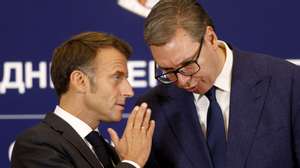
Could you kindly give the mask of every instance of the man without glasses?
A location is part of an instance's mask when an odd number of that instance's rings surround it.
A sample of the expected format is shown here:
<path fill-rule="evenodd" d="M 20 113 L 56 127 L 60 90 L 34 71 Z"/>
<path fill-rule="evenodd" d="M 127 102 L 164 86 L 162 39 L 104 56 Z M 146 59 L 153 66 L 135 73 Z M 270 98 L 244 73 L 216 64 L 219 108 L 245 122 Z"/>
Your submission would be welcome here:
<path fill-rule="evenodd" d="M 59 102 L 53 113 L 48 113 L 43 121 L 36 126 L 27 130 L 17 138 L 13 151 L 11 164 L 13 168 L 44 168 L 48 167 L 63 168 L 136 168 L 143 167 L 148 157 L 150 152 L 154 127 L 154 121 L 150 119 L 151 110 L 147 108 L 147 103 L 135 107 L 129 117 L 123 136 L 119 138 L 116 132 L 111 127 L 108 131 L 116 148 L 111 147 L 103 138 L 98 129 L 102 122 L 116 122 L 121 120 L 125 105 L 126 99 L 133 96 L 133 91 L 127 79 L 128 74 L 127 65 L 128 58 L 131 53 L 130 46 L 125 42 L 114 36 L 103 33 L 91 32 L 86 32 L 73 37 L 59 46 L 55 51 L 53 55 L 51 69 L 51 76 L 58 98 Z"/>

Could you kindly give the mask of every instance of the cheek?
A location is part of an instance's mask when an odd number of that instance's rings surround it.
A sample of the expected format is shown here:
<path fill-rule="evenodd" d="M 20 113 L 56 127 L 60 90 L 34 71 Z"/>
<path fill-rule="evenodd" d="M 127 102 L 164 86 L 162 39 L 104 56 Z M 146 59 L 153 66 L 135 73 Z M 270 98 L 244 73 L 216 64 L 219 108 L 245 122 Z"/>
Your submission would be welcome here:
<path fill-rule="evenodd" d="M 104 90 L 103 91 L 104 94 L 103 98 L 108 102 L 106 103 L 111 104 L 115 103 L 116 99 L 117 99 L 118 91 L 114 88 L 108 88 Z"/>
<path fill-rule="evenodd" d="M 208 78 L 209 80 L 209 76 L 210 76 L 208 71 L 206 70 L 208 69 L 201 68 L 203 69 L 199 70 L 199 72 L 197 72 L 194 76 L 193 74 L 193 79 L 194 81 L 199 83 L 200 82 L 204 83 L 207 82 Z"/>
<path fill-rule="evenodd" d="M 96 88 L 96 93 L 97 95 L 99 100 L 97 101 L 103 101 L 107 103 L 105 104 L 111 104 L 113 100 L 116 91 L 112 86 L 107 83 L 100 85 Z"/>
<path fill-rule="evenodd" d="M 209 69 L 203 69 L 205 68 L 201 69 L 198 73 L 194 75 L 193 80 L 194 80 L 193 82 L 197 83 L 197 85 L 202 87 L 204 88 L 209 87 L 214 83 L 214 79 L 215 79 L 213 74 L 215 74 Z"/>
<path fill-rule="evenodd" d="M 113 106 L 114 105 L 116 104 L 120 96 L 120 92 L 119 88 L 111 86 L 111 88 L 105 92 L 107 92 L 107 100 L 109 104 Z"/>
<path fill-rule="evenodd" d="M 197 79 L 198 78 L 203 81 L 211 83 L 214 82 L 214 81 L 216 77 L 216 72 L 217 68 L 215 64 L 209 60 L 207 60 L 201 64 L 201 68 L 198 73 L 197 75 Z"/>

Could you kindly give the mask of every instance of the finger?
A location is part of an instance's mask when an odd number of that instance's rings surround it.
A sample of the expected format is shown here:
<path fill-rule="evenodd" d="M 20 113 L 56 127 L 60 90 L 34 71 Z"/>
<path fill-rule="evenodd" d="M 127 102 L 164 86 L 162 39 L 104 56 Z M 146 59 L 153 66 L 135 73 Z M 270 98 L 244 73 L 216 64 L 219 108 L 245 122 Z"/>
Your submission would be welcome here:
<path fill-rule="evenodd" d="M 141 127 L 141 131 L 143 134 L 141 135 L 146 135 L 147 129 L 146 127 L 142 126 Z"/>
<path fill-rule="evenodd" d="M 117 133 L 114 129 L 110 128 L 107 129 L 107 130 L 109 134 L 112 141 L 115 145 L 117 148 L 119 141 L 119 137 Z"/>
<path fill-rule="evenodd" d="M 151 109 L 148 108 L 146 111 L 146 112 L 143 122 L 142 127 L 146 128 L 147 130 L 149 126 L 149 122 L 151 117 Z"/>
<path fill-rule="evenodd" d="M 147 104 L 146 103 L 142 103 L 138 111 L 137 112 L 136 116 L 135 116 L 133 128 L 136 129 L 140 129 L 142 125 L 144 118 L 145 112 L 147 108 Z"/>
<path fill-rule="evenodd" d="M 135 107 L 132 111 L 128 118 L 128 120 L 125 128 L 125 132 L 129 131 L 128 130 L 133 128 L 135 118 L 136 114 L 139 109 L 139 106 L 135 106 Z"/>
<path fill-rule="evenodd" d="M 155 126 L 155 122 L 156 121 L 152 120 L 150 122 L 149 130 L 148 128 L 146 136 L 150 138 L 152 138 L 154 132 Z"/>

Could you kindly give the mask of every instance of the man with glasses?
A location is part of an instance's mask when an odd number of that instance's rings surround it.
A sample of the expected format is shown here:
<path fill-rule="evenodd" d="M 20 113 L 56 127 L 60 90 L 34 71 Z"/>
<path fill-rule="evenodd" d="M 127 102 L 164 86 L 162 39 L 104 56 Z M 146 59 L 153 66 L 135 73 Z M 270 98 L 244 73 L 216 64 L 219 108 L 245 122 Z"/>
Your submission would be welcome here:
<path fill-rule="evenodd" d="M 285 168 L 300 167 L 300 114 L 300 68 L 283 60 L 260 54 L 245 52 L 231 46 L 226 42 L 218 40 L 212 21 L 206 12 L 196 0 L 161 0 L 154 7 L 146 19 L 145 25 L 144 38 L 150 49 L 156 63 L 155 68 L 156 79 L 161 83 L 139 99 L 140 102 L 147 102 L 152 110 L 152 117 L 156 122 L 156 129 L 154 134 L 151 154 L 146 167 L 167 168 L 263 168 L 268 167 Z"/>
<path fill-rule="evenodd" d="M 200 45 L 197 50 L 196 54 L 192 57 L 194 59 L 190 60 L 187 60 L 181 64 L 183 65 L 179 67 L 174 70 L 172 70 L 168 71 L 167 68 L 163 68 L 159 67 L 157 63 L 155 63 L 155 78 L 164 84 L 170 84 L 175 82 L 178 80 L 177 75 L 177 73 L 179 73 L 185 76 L 191 76 L 198 72 L 200 69 L 200 67 L 198 63 L 198 59 L 200 55 L 200 50 L 201 52 L 203 38 L 202 37 Z"/>

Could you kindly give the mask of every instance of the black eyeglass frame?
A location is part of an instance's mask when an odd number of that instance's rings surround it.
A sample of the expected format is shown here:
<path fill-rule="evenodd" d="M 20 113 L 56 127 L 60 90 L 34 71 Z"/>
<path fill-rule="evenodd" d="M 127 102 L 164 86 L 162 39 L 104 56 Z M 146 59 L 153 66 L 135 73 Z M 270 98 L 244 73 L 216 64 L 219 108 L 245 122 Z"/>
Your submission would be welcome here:
<path fill-rule="evenodd" d="M 203 43 L 203 36 L 200 41 L 200 44 L 198 49 L 197 50 L 196 59 L 190 61 L 185 63 L 185 64 L 179 67 L 174 70 L 164 73 L 163 73 L 159 75 L 155 75 L 155 79 L 159 81 L 163 84 L 171 84 L 177 81 L 178 79 L 177 73 L 179 73 L 185 76 L 191 76 L 197 73 L 200 69 L 200 65 L 198 64 L 198 60 L 200 56 L 201 51 Z M 191 73 L 186 73 L 183 71 L 180 70 L 192 64 L 196 64 L 197 66 L 197 70 L 196 70 Z M 175 77 L 177 78 L 174 80 L 170 80 L 167 78 L 161 76 L 167 76 L 169 74 L 174 74 L 174 78 Z M 155 61 L 155 74 L 157 73 L 157 69 L 160 67 L 158 65 Z"/>

